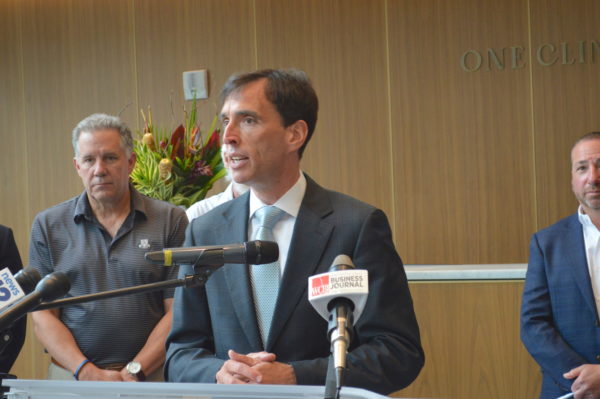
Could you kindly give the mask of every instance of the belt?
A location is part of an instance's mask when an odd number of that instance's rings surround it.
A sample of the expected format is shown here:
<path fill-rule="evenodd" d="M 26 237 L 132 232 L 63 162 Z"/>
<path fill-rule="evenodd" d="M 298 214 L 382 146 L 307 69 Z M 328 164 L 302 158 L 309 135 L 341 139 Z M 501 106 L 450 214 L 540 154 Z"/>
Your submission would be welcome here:
<path fill-rule="evenodd" d="M 115 371 L 119 371 L 123 369 L 126 365 L 126 363 L 111 363 L 109 364 L 105 364 L 103 365 L 93 364 L 97 367 L 101 369 Z M 55 359 L 51 357 L 51 362 L 57 366 L 62 368 L 66 370 L 69 370 Z"/>

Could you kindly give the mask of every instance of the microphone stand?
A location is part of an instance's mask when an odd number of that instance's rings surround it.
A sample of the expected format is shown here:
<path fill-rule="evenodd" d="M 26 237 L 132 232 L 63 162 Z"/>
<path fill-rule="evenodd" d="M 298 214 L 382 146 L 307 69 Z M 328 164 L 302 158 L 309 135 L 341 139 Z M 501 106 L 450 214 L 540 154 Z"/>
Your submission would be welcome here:
<path fill-rule="evenodd" d="M 327 372 L 326 376 L 325 387 L 324 399 L 335 399 L 339 398 L 339 393 L 341 392 L 337 389 L 336 380 L 336 371 L 335 369 L 333 355 L 331 354 L 328 360 Z"/>
<path fill-rule="evenodd" d="M 221 266 L 206 266 L 194 264 L 195 275 L 187 275 L 181 279 L 174 279 L 165 281 L 118 289 L 97 293 L 65 298 L 49 302 L 44 302 L 39 305 L 32 311 L 45 310 L 97 300 L 106 299 L 114 297 L 157 291 L 169 288 L 180 287 L 190 288 L 191 287 L 201 286 L 205 284 L 213 271 Z M 1 385 L 3 379 L 16 378 L 15 376 L 10 374 L 0 373 L 0 398 L 5 398 L 5 394 L 9 389 Z M 0 348 L 4 348 L 8 342 L 7 342 Z"/>
<path fill-rule="evenodd" d="M 169 288 L 182 287 L 188 288 L 198 286 L 205 284 L 213 270 L 210 268 L 205 268 L 193 275 L 188 275 L 181 279 L 176 279 L 130 287 L 106 291 L 98 293 L 84 295 L 60 299 L 50 302 L 42 302 L 34 311 L 51 309 L 71 305 L 97 300 L 106 299 L 120 296 L 157 291 Z"/>

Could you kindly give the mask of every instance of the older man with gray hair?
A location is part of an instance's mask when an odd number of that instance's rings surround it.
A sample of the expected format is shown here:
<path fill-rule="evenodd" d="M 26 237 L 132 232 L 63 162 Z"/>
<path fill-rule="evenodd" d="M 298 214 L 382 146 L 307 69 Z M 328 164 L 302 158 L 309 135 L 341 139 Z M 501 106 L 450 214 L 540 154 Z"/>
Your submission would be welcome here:
<path fill-rule="evenodd" d="M 182 245 L 188 221 L 184 211 L 170 204 L 146 197 L 137 192 L 129 182 L 129 176 L 136 164 L 131 132 L 119 118 L 103 114 L 94 114 L 82 120 L 72 132 L 72 141 L 75 154 L 73 162 L 85 188 L 82 194 L 37 214 L 33 224 L 30 243 L 29 262 L 43 275 L 56 271 L 66 273 L 71 283 L 70 297 L 161 281 L 176 277 L 177 270 L 149 264 L 144 261 L 144 252 Z M 171 310 L 173 290 L 133 295 L 68 306 L 58 310 L 43 310 L 32 314 L 35 333 L 52 358 L 48 378 L 56 379 L 131 381 L 160 380 L 165 356 L 165 340 L 171 326 Z"/>

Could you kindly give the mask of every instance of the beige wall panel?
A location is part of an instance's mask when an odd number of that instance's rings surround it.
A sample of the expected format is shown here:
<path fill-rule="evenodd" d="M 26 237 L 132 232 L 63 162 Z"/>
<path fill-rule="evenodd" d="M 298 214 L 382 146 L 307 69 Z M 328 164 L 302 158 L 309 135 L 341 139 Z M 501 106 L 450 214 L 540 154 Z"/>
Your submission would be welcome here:
<path fill-rule="evenodd" d="M 70 140 L 70 132 L 79 120 L 94 112 L 118 113 L 124 106 L 135 99 L 133 64 L 132 32 L 130 26 L 131 10 L 128 2 L 117 0 L 100 1 L 86 0 L 24 0 L 22 4 L 23 14 L 23 52 L 26 122 L 23 130 L 28 137 L 29 156 L 31 160 L 28 179 L 32 215 L 82 191 L 82 185 L 72 165 L 73 152 Z M 130 107 L 122 116 L 133 115 L 135 107 Z"/>
<path fill-rule="evenodd" d="M 256 1 L 258 67 L 295 67 L 305 70 L 313 80 L 320 102 L 319 119 L 315 134 L 308 147 L 301 167 L 321 184 L 329 188 L 349 194 L 383 209 L 393 222 L 393 200 L 391 194 L 390 134 L 387 101 L 388 92 L 386 67 L 384 1 L 344 0 L 286 0 Z"/>
<path fill-rule="evenodd" d="M 20 12 L 17 0 L 0 1 L 0 49 L 2 49 L 2 62 L 0 62 L 0 127 L 1 154 L 0 159 L 0 185 L 2 192 L 0 202 L 0 223 L 9 226 L 13 229 L 19 250 L 24 262 L 26 261 L 26 249 L 29 236 L 30 222 L 29 199 L 27 181 L 27 170 L 31 160 L 27 144 L 28 135 L 24 127 L 25 115 L 23 108 L 23 78 L 22 74 Z M 40 350 L 33 349 L 31 331 L 29 331 L 27 341 L 11 372 L 22 378 L 34 376 L 33 370 L 37 367 Z M 9 265 L 0 265 L 1 269 Z"/>
<path fill-rule="evenodd" d="M 27 132 L 24 127 L 25 115 L 23 108 L 23 87 L 22 64 L 20 45 L 20 17 L 17 0 L 0 2 L 0 47 L 2 51 L 2 59 L 0 65 L 0 128 L 1 155 L 0 160 L 0 182 L 1 192 L 0 223 L 12 228 L 21 253 L 26 250 L 25 244 L 29 235 L 29 200 L 27 182 L 27 170 L 31 160 L 27 145 Z"/>
<path fill-rule="evenodd" d="M 400 249 L 407 263 L 508 263 L 525 261 L 528 237 L 534 228 L 532 152 L 529 79 L 527 68 L 512 69 L 509 60 L 510 51 L 505 51 L 505 66 L 503 70 L 490 69 L 484 64 L 478 72 L 466 72 L 460 68 L 461 54 L 472 49 L 485 53 L 488 48 L 498 49 L 528 42 L 526 2 L 518 0 L 495 1 L 461 0 L 389 1 L 389 31 L 392 98 L 391 97 L 393 167 Z"/>
<path fill-rule="evenodd" d="M 135 2 L 136 49 L 140 107 L 152 106 L 155 124 L 171 131 L 184 120 L 183 106 L 190 110 L 192 102 L 184 100 L 182 81 L 182 72 L 192 70 L 207 69 L 209 78 L 209 99 L 199 101 L 199 116 L 202 128 L 206 133 L 215 115 L 219 112 L 219 91 L 230 74 L 240 71 L 253 69 L 255 65 L 255 49 L 252 0 L 192 0 L 175 2 L 158 0 L 141 0 Z"/>
<path fill-rule="evenodd" d="M 584 134 L 594 130 L 600 130 L 600 91 L 600 48 L 592 54 L 591 41 L 595 40 L 600 46 L 600 33 L 597 28 L 600 17 L 600 3 L 596 0 L 576 0 L 567 2 L 559 0 L 531 0 L 531 29 L 533 57 L 533 98 L 535 122 L 535 135 L 536 183 L 539 224 L 540 229 L 576 211 L 577 203 L 570 189 L 570 150 L 574 141 Z M 543 66 L 537 60 L 537 50 L 545 44 L 541 59 L 546 63 L 558 58 L 552 66 Z M 567 57 L 563 58 L 561 43 L 566 43 Z M 584 53 L 579 52 L 580 41 L 585 41 Z M 554 45 L 555 51 L 550 51 L 549 45 Z"/>
<path fill-rule="evenodd" d="M 483 282 L 443 282 L 411 283 L 410 287 L 421 332 L 422 343 L 426 354 L 425 366 L 417 380 L 409 387 L 396 393 L 395 397 L 419 397 L 469 399 L 503 399 L 507 398 L 529 399 L 538 397 L 541 380 L 538 368 L 521 343 L 519 336 L 519 323 L 520 301 L 523 282 Z"/>
<path fill-rule="evenodd" d="M 17 360 L 11 369 L 11 373 L 22 379 L 42 379 L 46 378 L 49 361 L 49 356 L 44 353 L 44 349 L 37 339 L 33 331 L 31 317 L 27 315 L 28 319 L 28 323 L 26 340 Z"/>

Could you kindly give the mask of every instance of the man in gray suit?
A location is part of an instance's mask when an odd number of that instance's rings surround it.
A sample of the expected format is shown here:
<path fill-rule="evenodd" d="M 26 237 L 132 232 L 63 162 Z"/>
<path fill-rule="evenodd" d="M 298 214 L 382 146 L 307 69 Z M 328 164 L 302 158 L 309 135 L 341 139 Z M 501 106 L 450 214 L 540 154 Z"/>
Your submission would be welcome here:
<path fill-rule="evenodd" d="M 300 159 L 317 123 L 318 99 L 310 82 L 303 72 L 294 70 L 263 70 L 247 74 L 232 76 L 222 90 L 223 143 L 227 145 L 225 156 L 230 165 L 233 179 L 250 187 L 250 191 L 194 220 L 186 232 L 185 246 L 216 245 L 245 241 L 256 236 L 259 225 L 258 217 L 268 208 L 278 211 L 277 221 L 271 229 L 280 249 L 276 289 L 272 296 L 275 310 L 264 310 L 264 294 L 257 276 L 260 266 L 226 265 L 215 272 L 203 288 L 177 289 L 174 306 L 173 327 L 167 342 L 166 376 L 169 381 L 198 382 L 324 385 L 330 350 L 326 321 L 314 310 L 307 299 L 308 276 L 326 272 L 337 255 L 348 254 L 357 266 L 369 271 L 369 295 L 362 317 L 355 322 L 354 335 L 347 359 L 346 384 L 386 394 L 408 386 L 417 376 L 424 363 L 418 328 L 402 262 L 394 247 L 387 218 L 382 211 L 345 195 L 324 189 L 300 171 Z M 179 276 L 193 273 L 192 266 L 181 266 Z"/>

